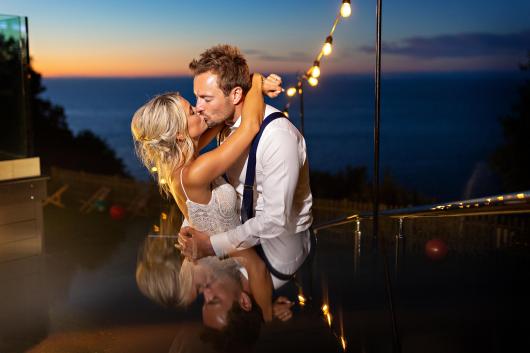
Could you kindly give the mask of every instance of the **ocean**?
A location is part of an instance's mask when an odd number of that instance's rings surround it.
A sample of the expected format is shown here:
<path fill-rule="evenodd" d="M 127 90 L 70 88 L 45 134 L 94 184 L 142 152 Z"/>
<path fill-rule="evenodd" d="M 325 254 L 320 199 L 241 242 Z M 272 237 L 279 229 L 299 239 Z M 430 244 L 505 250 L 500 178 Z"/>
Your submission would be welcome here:
<path fill-rule="evenodd" d="M 384 76 L 382 81 L 380 159 L 381 172 L 390 173 L 399 184 L 424 195 L 446 201 L 497 193 L 499 189 L 498 181 L 489 169 L 487 161 L 491 153 L 502 140 L 502 130 L 498 118 L 510 113 L 512 105 L 518 100 L 517 89 L 524 77 L 521 73 L 470 73 L 464 74 L 408 74 Z M 192 78 L 188 77 L 166 78 L 45 78 L 43 83 L 47 89 L 42 96 L 64 107 L 69 126 L 76 133 L 87 128 L 102 137 L 124 161 L 131 174 L 138 179 L 147 179 L 148 175 L 135 156 L 130 131 L 131 118 L 136 109 L 156 94 L 171 91 L 178 91 L 193 104 Z M 373 167 L 374 81 L 372 76 L 339 75 L 322 77 L 317 87 L 307 87 L 304 94 L 305 132 L 311 169 L 334 172 L 348 166 L 366 166 L 371 176 Z M 290 119 L 299 127 L 299 100 L 296 96 L 290 107 Z M 283 97 L 267 102 L 282 110 L 287 100 Z M 294 75 L 283 75 L 285 86 L 295 83 Z"/>

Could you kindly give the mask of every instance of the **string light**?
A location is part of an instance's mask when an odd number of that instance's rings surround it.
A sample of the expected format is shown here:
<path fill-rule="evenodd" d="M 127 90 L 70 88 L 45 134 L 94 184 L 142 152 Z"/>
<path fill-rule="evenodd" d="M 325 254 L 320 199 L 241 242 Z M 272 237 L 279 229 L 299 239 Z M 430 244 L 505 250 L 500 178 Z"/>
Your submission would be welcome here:
<path fill-rule="evenodd" d="M 312 68 L 311 69 L 311 77 L 316 78 L 318 78 L 319 77 L 321 72 L 319 67 L 320 63 L 317 59 L 317 61 L 315 61 Z"/>
<path fill-rule="evenodd" d="M 352 11 L 351 6 L 351 0 L 343 0 L 338 13 L 335 19 L 328 35 L 318 54 L 315 58 L 312 66 L 308 70 L 303 73 L 299 74 L 297 79 L 298 81 L 296 85 L 286 90 L 285 92 L 288 97 L 292 97 L 298 93 L 301 97 L 300 113 L 301 129 L 303 135 L 304 118 L 303 115 L 303 103 L 302 99 L 303 89 L 303 81 L 306 79 L 310 86 L 314 87 L 318 85 L 318 79 L 321 75 L 320 62 L 323 56 L 329 56 L 333 50 L 333 36 L 337 26 L 341 19 L 350 16 Z"/>
<path fill-rule="evenodd" d="M 342 3 L 340 11 L 342 17 L 346 18 L 350 16 L 352 11 L 351 10 L 351 0 L 343 0 Z"/>
<path fill-rule="evenodd" d="M 294 96 L 296 93 L 297 89 L 295 87 L 291 87 L 287 89 L 286 94 L 290 97 Z"/>
<path fill-rule="evenodd" d="M 153 173 L 158 171 L 157 167 L 152 167 L 151 170 Z"/>
<path fill-rule="evenodd" d="M 332 50 L 332 43 L 333 39 L 331 35 L 327 37 L 324 45 L 322 49 L 322 51 L 323 55 L 327 56 L 327 55 L 331 54 Z"/>
<path fill-rule="evenodd" d="M 289 117 L 289 115 L 288 110 L 284 110 L 283 113 L 288 119 Z"/>

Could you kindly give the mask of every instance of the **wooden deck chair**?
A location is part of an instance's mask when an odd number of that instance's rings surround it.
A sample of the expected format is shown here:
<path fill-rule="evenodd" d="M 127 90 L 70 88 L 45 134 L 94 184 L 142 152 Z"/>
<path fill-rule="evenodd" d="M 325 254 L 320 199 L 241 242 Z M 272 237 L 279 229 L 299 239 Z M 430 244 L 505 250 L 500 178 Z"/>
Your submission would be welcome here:
<path fill-rule="evenodd" d="M 93 194 L 91 196 L 88 200 L 84 201 L 82 201 L 82 205 L 80 209 L 80 212 L 85 214 L 89 213 L 94 210 L 97 201 L 101 201 L 106 199 L 111 190 L 110 188 L 104 186 L 102 187 L 101 187 Z"/>
<path fill-rule="evenodd" d="M 43 207 L 49 204 L 52 204 L 58 207 L 63 208 L 65 207 L 61 199 L 63 193 L 69 188 L 69 184 L 65 184 L 51 195 L 46 198 L 43 202 Z"/>

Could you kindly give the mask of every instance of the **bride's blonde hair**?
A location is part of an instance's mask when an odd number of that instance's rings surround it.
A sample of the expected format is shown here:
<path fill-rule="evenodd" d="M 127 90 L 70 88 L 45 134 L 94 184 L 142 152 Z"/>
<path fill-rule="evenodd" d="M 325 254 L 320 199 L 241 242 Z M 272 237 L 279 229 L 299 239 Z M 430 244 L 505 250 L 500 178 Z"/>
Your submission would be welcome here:
<path fill-rule="evenodd" d="M 136 153 L 142 162 L 157 181 L 161 192 L 167 197 L 174 196 L 174 171 L 187 163 L 193 158 L 195 151 L 195 145 L 189 134 L 187 124 L 187 113 L 181 101 L 182 97 L 176 92 L 168 92 L 154 97 L 135 112 L 131 124 L 131 129 L 135 144 Z"/>

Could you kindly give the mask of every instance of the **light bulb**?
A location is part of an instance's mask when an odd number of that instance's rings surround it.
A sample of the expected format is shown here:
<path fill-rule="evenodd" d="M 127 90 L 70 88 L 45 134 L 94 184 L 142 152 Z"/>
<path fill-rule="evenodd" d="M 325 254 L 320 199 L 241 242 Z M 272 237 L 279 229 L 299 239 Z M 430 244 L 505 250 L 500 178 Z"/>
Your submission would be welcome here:
<path fill-rule="evenodd" d="M 313 66 L 311 70 L 311 76 L 315 78 L 318 78 L 320 75 L 319 61 L 315 61 Z"/>
<path fill-rule="evenodd" d="M 318 79 L 314 77 L 309 77 L 308 79 L 308 83 L 312 86 L 314 87 L 315 86 L 318 84 Z"/>
<path fill-rule="evenodd" d="M 345 18 L 350 16 L 351 14 L 351 0 L 343 0 L 342 5 L 340 10 L 341 16 Z"/>
<path fill-rule="evenodd" d="M 286 92 L 289 97 L 291 97 L 295 95 L 297 90 L 296 89 L 295 87 L 291 87 L 289 88 L 288 88 Z"/>
<path fill-rule="evenodd" d="M 332 52 L 332 37 L 330 36 L 329 35 L 326 39 L 325 43 L 322 49 L 323 54 L 327 56 L 328 55 Z"/>

